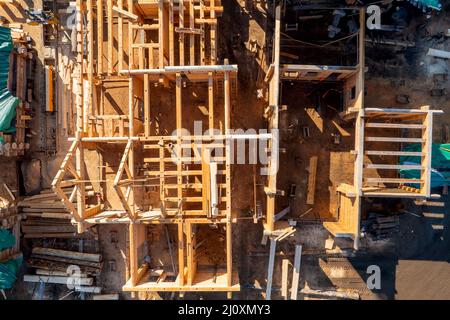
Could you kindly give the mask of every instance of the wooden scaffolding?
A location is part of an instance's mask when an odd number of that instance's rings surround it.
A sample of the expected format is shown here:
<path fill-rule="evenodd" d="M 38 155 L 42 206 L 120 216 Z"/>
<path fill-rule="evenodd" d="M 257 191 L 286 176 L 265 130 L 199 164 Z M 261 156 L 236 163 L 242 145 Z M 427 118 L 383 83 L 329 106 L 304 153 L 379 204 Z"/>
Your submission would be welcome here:
<path fill-rule="evenodd" d="M 230 293 L 239 290 L 239 281 L 232 262 L 232 222 L 231 198 L 232 142 L 241 139 L 262 139 L 259 135 L 230 135 L 231 110 L 237 95 L 237 65 L 218 64 L 217 51 L 217 20 L 223 10 L 220 0 L 191 0 L 85 1 L 77 0 L 77 47 L 75 101 L 76 135 L 70 139 L 72 144 L 53 182 L 53 188 L 72 214 L 80 233 L 93 224 L 106 223 L 121 223 L 129 225 L 129 275 L 123 291 L 221 291 Z M 166 225 L 175 230 L 178 259 L 171 269 L 149 269 L 141 249 L 147 242 L 147 228 L 156 225 Z M 112 154 L 100 151 L 111 146 L 121 150 L 121 156 L 113 159 L 118 164 L 113 179 L 92 179 L 87 173 L 85 152 L 96 150 L 101 159 Z M 212 269 L 202 264 L 202 246 L 208 245 L 208 241 L 199 238 L 205 225 L 217 228 L 217 237 L 223 238 L 223 263 Z M 124 106 L 105 107 L 110 98 L 107 88 L 109 82 L 119 83 L 128 88 L 128 96 Z M 205 134 L 195 132 L 195 120 L 205 123 L 208 130 Z M 119 199 L 119 205 L 111 206 L 105 198 L 105 193 L 112 194 Z M 174 121 L 159 121 L 157 117 L 172 113 Z M 87 185 L 92 185 L 96 196 L 88 197 L 85 191 Z M 203 96 L 203 102 L 192 101 L 192 96 Z M 71 195 L 62 191 L 68 187 L 74 187 Z M 164 93 L 169 97 L 164 101 L 159 99 Z M 261 137 L 271 141 L 271 134 Z M 103 159 L 99 167 L 107 165 Z"/>
<path fill-rule="evenodd" d="M 339 115 L 344 119 L 354 121 L 355 129 L 355 148 L 348 151 L 355 155 L 353 185 L 342 183 L 337 187 L 338 199 L 338 220 L 323 223 L 330 233 L 337 237 L 349 237 L 353 239 L 355 250 L 359 247 L 361 204 L 363 197 L 408 198 L 426 198 L 431 196 L 431 154 L 433 125 L 433 116 L 443 112 L 439 110 L 431 110 L 427 105 L 418 109 L 364 108 L 364 78 L 365 66 L 364 27 L 360 27 L 357 33 L 357 63 L 353 66 L 309 65 L 301 64 L 280 64 L 280 44 L 283 9 L 281 5 L 276 8 L 275 14 L 274 47 L 273 60 L 266 77 L 269 87 L 269 127 L 274 130 L 279 128 L 280 87 L 281 81 L 313 81 L 317 83 L 324 81 L 343 81 L 344 97 L 343 101 L 344 109 Z M 277 231 L 276 212 L 276 196 L 284 192 L 277 189 L 277 179 L 278 157 L 271 157 L 271 168 L 266 187 L 267 201 L 267 209 L 264 227 L 269 234 Z M 420 171 L 420 179 L 410 179 L 397 176 L 397 170 L 408 169 Z M 420 164 L 397 164 L 398 156 L 413 156 L 420 157 Z M 402 150 L 403 145 L 412 143 L 421 144 L 421 150 L 417 152 Z M 359 9 L 359 26 L 365 26 L 365 9 Z M 278 154 L 275 149 L 272 154 Z M 274 149 L 279 146 L 274 144 Z"/>

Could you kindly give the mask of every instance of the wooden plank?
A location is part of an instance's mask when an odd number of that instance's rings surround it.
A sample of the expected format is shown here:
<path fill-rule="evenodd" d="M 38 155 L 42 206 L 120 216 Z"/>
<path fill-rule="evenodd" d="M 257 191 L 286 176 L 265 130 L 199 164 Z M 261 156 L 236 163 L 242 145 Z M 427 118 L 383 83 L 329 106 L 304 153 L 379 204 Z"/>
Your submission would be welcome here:
<path fill-rule="evenodd" d="M 138 20 L 138 16 L 133 13 L 123 9 L 113 5 L 112 10 L 119 14 L 119 16 L 124 16 L 134 21 L 136 21 Z M 107 0 L 109 1 L 111 0 Z"/>
<path fill-rule="evenodd" d="M 288 296 L 288 278 L 289 260 L 287 259 L 283 259 L 282 262 L 282 273 L 281 278 L 282 276 L 281 289 L 281 296 L 285 299 L 283 300 L 287 300 Z"/>
<path fill-rule="evenodd" d="M 393 123 L 376 123 L 370 122 L 372 123 L 366 123 L 366 125 L 364 126 L 371 128 L 383 128 L 402 129 L 424 129 L 424 125 L 420 124 L 413 124 Z"/>
<path fill-rule="evenodd" d="M 402 151 L 388 151 L 368 150 L 364 152 L 366 155 L 370 155 L 389 156 L 422 156 L 423 154 L 422 152 Z"/>
<path fill-rule="evenodd" d="M 392 178 L 366 178 L 364 179 L 366 182 L 375 183 L 403 183 L 423 183 L 423 180 L 417 179 L 412 179 Z"/>
<path fill-rule="evenodd" d="M 214 126 L 214 83 L 213 76 L 212 72 L 208 72 L 208 108 L 209 122 L 209 126 L 210 134 L 213 134 Z"/>
<path fill-rule="evenodd" d="M 194 2 L 193 0 L 189 0 L 189 12 L 190 26 L 189 30 L 190 36 L 189 40 L 190 52 L 190 65 L 195 65 L 195 38 L 194 34 L 198 34 L 202 31 L 199 29 L 195 29 L 194 12 Z"/>
<path fill-rule="evenodd" d="M 92 300 L 119 300 L 119 294 L 115 293 L 116 294 L 112 294 L 94 295 L 92 298 Z"/>
<path fill-rule="evenodd" d="M 379 164 L 367 164 L 364 166 L 368 169 L 372 169 L 391 170 L 410 169 L 414 169 L 421 170 L 423 166 L 419 165 L 399 165 Z"/>
<path fill-rule="evenodd" d="M 294 261 L 294 265 L 292 281 L 291 294 L 291 300 L 297 300 L 298 298 L 298 290 L 300 274 L 301 258 L 302 250 L 302 246 L 300 245 L 296 245 L 295 252 Z"/>
<path fill-rule="evenodd" d="M 184 56 L 185 55 L 184 48 L 184 34 L 182 33 L 180 34 L 179 35 L 179 57 L 180 63 L 179 61 L 180 66 L 181 66 L 185 65 L 185 61 Z M 179 13 L 179 26 L 180 28 L 184 28 L 184 5 L 183 1 L 179 1 L 179 5 L 178 9 Z"/>
<path fill-rule="evenodd" d="M 124 58 L 123 45 L 123 19 L 122 15 L 119 14 L 118 21 L 118 54 L 119 66 L 119 70 L 123 70 L 123 62 Z M 123 10 L 123 0 L 119 0 L 117 1 L 118 9 Z"/>
<path fill-rule="evenodd" d="M 270 249 L 268 267 L 267 283 L 266 290 L 266 300 L 271 300 L 272 285 L 274 266 L 275 258 L 275 254 L 277 242 L 273 237 L 271 240 L 270 238 Z"/>
<path fill-rule="evenodd" d="M 103 257 L 99 254 L 83 253 L 72 251 L 63 250 L 47 248 L 39 247 L 35 247 L 31 250 L 33 254 L 37 254 L 49 256 L 66 258 L 71 259 L 81 260 L 93 262 L 101 262 L 102 258 Z"/>
<path fill-rule="evenodd" d="M 93 278 L 76 278 L 72 276 L 70 278 L 69 276 L 65 277 L 52 276 L 32 275 L 24 275 L 23 280 L 25 282 L 30 282 L 37 283 L 41 282 L 55 284 L 62 284 L 66 285 L 70 282 L 67 281 L 73 281 L 74 284 L 84 285 L 89 286 L 93 284 Z"/>
<path fill-rule="evenodd" d="M 312 156 L 310 159 L 309 165 L 308 188 L 307 193 L 306 204 L 311 205 L 315 204 L 314 203 L 315 192 L 316 186 L 317 167 L 318 163 L 318 156 Z"/>
<path fill-rule="evenodd" d="M 210 64 L 212 65 L 216 65 L 217 61 L 217 53 L 216 49 L 217 39 L 216 40 L 217 25 L 215 24 L 211 24 L 210 29 L 210 49 L 211 59 Z M 210 5 L 209 7 L 205 7 L 205 10 L 210 10 L 210 18 L 212 19 L 216 19 L 216 11 L 215 0 L 210 0 Z"/>
<path fill-rule="evenodd" d="M 175 64 L 175 60 L 174 35 L 174 5 L 173 0 L 169 0 L 169 64 L 172 66 L 176 65 Z"/>
<path fill-rule="evenodd" d="M 149 75 L 145 73 L 144 78 L 144 132 L 145 136 L 150 136 L 150 88 Z"/>
<path fill-rule="evenodd" d="M 421 138 L 408 138 L 390 137 L 367 137 L 366 136 L 365 141 L 374 142 L 389 142 L 408 143 L 422 143 L 424 140 Z"/>
<path fill-rule="evenodd" d="M 108 33 L 108 45 L 107 43 L 108 49 L 108 73 L 110 76 L 113 72 L 113 4 L 113 0 L 107 0 L 107 13 Z"/>
<path fill-rule="evenodd" d="M 185 265 L 184 250 L 185 246 L 184 241 L 184 233 L 183 229 L 184 225 L 183 223 L 178 223 L 178 269 L 179 267 L 178 284 L 179 286 L 183 286 L 185 283 L 185 276 L 184 278 L 185 270 Z"/>
<path fill-rule="evenodd" d="M 423 141 L 422 146 L 422 150 L 424 153 L 421 164 L 423 170 L 421 176 L 421 178 L 424 182 L 423 186 L 421 190 L 421 193 L 428 197 L 432 196 L 431 195 L 431 178 L 432 170 L 431 166 L 432 160 L 432 146 L 433 138 L 432 140 L 433 128 L 433 113 L 429 111 L 422 124 L 427 128 L 422 131 L 422 139 Z M 429 110 L 429 106 L 425 106 L 421 108 L 424 110 Z"/>

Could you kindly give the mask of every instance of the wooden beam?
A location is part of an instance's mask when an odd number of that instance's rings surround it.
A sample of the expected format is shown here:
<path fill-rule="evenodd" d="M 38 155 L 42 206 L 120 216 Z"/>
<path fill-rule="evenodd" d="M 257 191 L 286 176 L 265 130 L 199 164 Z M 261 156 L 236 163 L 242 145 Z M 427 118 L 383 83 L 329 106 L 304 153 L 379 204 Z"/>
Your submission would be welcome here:
<path fill-rule="evenodd" d="M 169 0 L 169 63 L 171 66 L 175 65 L 175 51 L 174 44 L 175 46 L 174 37 L 174 5 L 173 0 Z"/>
<path fill-rule="evenodd" d="M 119 66 L 119 70 L 123 70 L 123 62 L 124 58 L 123 49 L 123 18 L 121 14 L 119 14 L 118 21 L 118 54 Z M 123 10 L 123 0 L 118 0 L 117 2 L 119 10 Z"/>
<path fill-rule="evenodd" d="M 425 141 L 421 138 L 408 138 L 388 137 L 367 137 L 366 136 L 365 141 L 376 142 L 389 142 L 408 143 L 421 143 Z"/>
<path fill-rule="evenodd" d="M 97 72 L 100 74 L 104 73 L 103 72 L 103 0 L 97 0 L 97 33 L 98 37 L 97 44 L 98 42 L 97 59 Z"/>
<path fill-rule="evenodd" d="M 217 54 L 216 47 L 217 41 L 216 37 L 217 25 L 215 24 L 211 24 L 210 29 L 210 39 L 211 59 L 210 64 L 214 66 L 217 62 Z M 210 0 L 210 6 L 205 8 L 205 10 L 209 9 L 210 11 L 210 15 L 211 19 L 216 19 L 216 11 L 215 0 Z"/>
<path fill-rule="evenodd" d="M 113 72 L 113 33 L 113 5 L 113 0 L 107 0 L 107 11 L 108 31 L 108 73 L 110 76 Z"/>
<path fill-rule="evenodd" d="M 409 183 L 422 183 L 423 181 L 424 180 L 416 179 L 412 179 L 394 178 L 367 178 L 363 179 L 367 182 L 372 183 L 402 183 L 400 184 Z"/>
<path fill-rule="evenodd" d="M 420 124 L 412 124 L 392 123 L 375 123 L 371 122 L 373 123 L 366 123 L 366 125 L 365 126 L 369 128 L 383 128 L 402 129 L 424 129 L 424 125 Z"/>
<path fill-rule="evenodd" d="M 421 170 L 423 166 L 419 165 L 400 165 L 380 164 L 367 164 L 364 166 L 368 169 L 372 169 L 391 170 L 410 169 L 414 169 Z"/>
<path fill-rule="evenodd" d="M 189 0 L 189 12 L 190 26 L 189 30 L 190 36 L 189 40 L 190 46 L 190 65 L 195 65 L 195 38 L 194 34 L 197 34 L 202 31 L 199 29 L 195 29 L 194 12 L 194 2 L 193 0 Z"/>
<path fill-rule="evenodd" d="M 212 72 L 208 72 L 208 107 L 209 127 L 210 132 L 211 136 L 213 134 L 214 126 L 214 83 L 213 76 Z"/>
<path fill-rule="evenodd" d="M 184 56 L 185 55 L 184 48 L 184 34 L 182 33 L 180 34 L 179 35 L 179 52 L 180 66 L 181 66 L 185 65 L 185 61 Z M 179 1 L 179 10 L 178 8 L 179 14 L 179 26 L 180 28 L 184 28 L 184 5 L 183 1 Z"/>
<path fill-rule="evenodd" d="M 282 262 L 282 273 L 281 278 L 282 276 L 281 285 L 281 296 L 285 299 L 283 300 L 287 300 L 288 294 L 288 278 L 289 260 L 287 259 L 283 259 Z"/>
<path fill-rule="evenodd" d="M 366 156 L 367 155 L 390 156 L 416 156 L 420 157 L 424 154 L 422 152 L 402 151 L 384 151 L 372 150 L 369 150 L 365 151 Z"/>
<path fill-rule="evenodd" d="M 180 222 L 179 224 L 178 222 L 178 259 L 179 257 L 178 266 L 179 270 L 178 281 L 178 286 L 183 286 L 185 283 L 185 263 L 184 250 L 185 246 L 184 239 L 184 233 L 183 229 L 184 227 L 184 223 Z"/>
<path fill-rule="evenodd" d="M 291 295 L 291 300 L 297 300 L 298 298 L 298 290 L 300 273 L 301 259 L 302 250 L 302 246 L 300 245 L 296 245 L 295 251 L 294 262 L 293 276 L 292 280 Z"/>
<path fill-rule="evenodd" d="M 272 284 L 274 267 L 275 257 L 276 247 L 277 243 L 276 239 L 272 238 L 271 240 L 270 238 L 270 249 L 268 267 L 267 283 L 266 290 L 266 300 L 271 300 Z"/>
<path fill-rule="evenodd" d="M 112 10 L 119 14 L 119 16 L 124 16 L 134 21 L 136 21 L 138 20 L 138 16 L 133 13 L 116 6 L 114 6 L 113 5 Z"/>
<path fill-rule="evenodd" d="M 151 91 L 149 79 L 149 75 L 145 73 L 144 78 L 144 120 L 145 136 L 150 136 L 150 101 L 151 97 L 150 93 Z"/>
<path fill-rule="evenodd" d="M 317 165 L 318 167 L 318 156 L 314 156 L 310 157 L 309 165 L 308 188 L 307 193 L 306 204 L 311 205 L 315 204 L 314 203 L 315 191 L 316 187 Z"/>

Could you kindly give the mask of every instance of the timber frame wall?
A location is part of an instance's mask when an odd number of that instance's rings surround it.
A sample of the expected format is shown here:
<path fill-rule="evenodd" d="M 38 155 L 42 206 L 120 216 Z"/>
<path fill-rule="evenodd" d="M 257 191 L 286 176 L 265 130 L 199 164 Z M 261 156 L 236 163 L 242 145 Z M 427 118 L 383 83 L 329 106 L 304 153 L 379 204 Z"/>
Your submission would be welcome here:
<path fill-rule="evenodd" d="M 71 212 L 80 232 L 96 223 L 123 223 L 129 225 L 129 275 L 123 291 L 223 291 L 229 294 L 240 289 L 237 274 L 232 268 L 232 223 L 236 221 L 231 214 L 231 142 L 236 140 L 263 139 L 271 141 L 271 135 L 234 135 L 229 133 L 231 110 L 237 88 L 237 65 L 217 65 L 217 19 L 223 10 L 220 0 L 185 0 L 109 1 L 77 0 L 77 49 L 75 97 L 76 129 L 75 137 L 69 138 L 72 144 L 52 184 L 54 190 Z M 110 144 L 122 145 L 124 150 L 112 185 L 121 203 L 121 207 L 105 209 L 104 203 L 86 196 L 85 186 L 92 183 L 86 173 L 84 151 Z M 173 225 L 177 230 L 177 265 L 171 270 L 150 270 L 139 253 L 146 240 L 146 226 L 158 224 Z M 198 268 L 196 231 L 203 225 L 216 225 L 225 233 L 225 267 L 214 271 L 205 271 Z M 206 88 L 209 135 L 185 135 L 181 129 L 192 126 L 192 120 L 184 115 L 183 94 L 191 84 L 200 84 Z M 176 91 L 173 95 L 176 124 L 173 135 L 157 133 L 151 120 L 151 94 L 157 86 Z M 123 114 L 106 114 L 104 107 L 105 95 L 102 84 L 110 81 L 126 82 L 128 89 L 128 111 Z M 159 204 L 151 205 L 142 200 L 140 190 L 151 181 L 157 181 L 153 186 L 159 190 Z M 69 195 L 62 188 L 74 187 Z M 143 116 L 139 116 L 137 110 L 143 105 Z M 175 277 L 174 281 L 168 281 L 168 277 Z M 117 49 L 112 45 L 117 39 Z M 83 33 L 87 35 L 85 44 Z M 219 113 L 220 119 L 214 118 Z"/>
<path fill-rule="evenodd" d="M 273 62 L 270 66 L 266 79 L 269 85 L 269 102 L 270 116 L 268 120 L 270 129 L 278 129 L 280 97 L 280 85 L 283 80 L 322 81 L 330 77 L 344 83 L 344 111 L 339 114 L 344 119 L 353 119 L 355 126 L 355 148 L 351 152 L 355 155 L 354 180 L 353 186 L 343 183 L 336 189 L 339 195 L 338 221 L 324 222 L 324 226 L 336 237 L 348 237 L 353 239 L 355 249 L 359 248 L 361 205 L 363 197 L 407 198 L 426 198 L 431 196 L 431 159 L 433 114 L 443 113 L 439 110 L 431 110 L 427 105 L 417 109 L 371 108 L 364 108 L 364 87 L 365 53 L 364 42 L 365 34 L 365 8 L 349 8 L 349 10 L 359 10 L 359 25 L 364 27 L 359 28 L 358 43 L 357 66 L 339 66 L 280 64 L 282 13 L 285 9 L 279 4 L 275 10 L 275 21 Z M 276 168 L 278 168 L 278 158 L 272 156 L 269 170 L 274 173 L 269 176 L 265 190 L 267 195 L 267 209 L 264 227 L 269 234 L 277 230 L 277 224 L 275 220 L 276 206 L 276 196 L 283 193 L 277 190 Z M 381 174 L 387 170 L 400 170 L 411 169 L 421 171 L 421 179 L 412 179 L 385 177 Z M 421 157 L 421 163 L 417 165 L 395 165 L 395 156 L 414 156 Z M 401 151 L 401 146 L 406 143 L 420 143 L 423 149 L 419 152 Z M 374 163 L 368 158 L 381 156 L 391 159 L 389 164 Z M 397 151 L 383 150 L 383 143 L 399 144 Z M 403 129 L 402 137 L 389 136 L 390 129 Z M 378 170 L 379 178 L 368 177 L 367 172 L 371 170 Z M 353 89 L 355 93 L 350 100 L 349 90 Z M 410 184 L 420 185 L 420 188 L 410 188 Z M 275 149 L 271 154 L 278 154 Z M 371 147 L 366 147 L 369 142 Z"/>

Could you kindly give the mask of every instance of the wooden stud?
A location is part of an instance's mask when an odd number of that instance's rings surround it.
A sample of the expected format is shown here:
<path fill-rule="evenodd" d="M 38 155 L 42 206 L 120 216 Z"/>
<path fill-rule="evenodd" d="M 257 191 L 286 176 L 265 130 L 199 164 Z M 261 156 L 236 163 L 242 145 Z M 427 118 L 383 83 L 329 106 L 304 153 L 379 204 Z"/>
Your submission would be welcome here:
<path fill-rule="evenodd" d="M 112 0 L 107 0 L 107 8 L 108 34 L 108 75 L 111 75 L 113 72 L 113 20 L 113 9 Z"/>
<path fill-rule="evenodd" d="M 296 245 L 295 251 L 294 262 L 294 266 L 292 282 L 291 293 L 291 300 L 297 300 L 298 298 L 298 290 L 300 274 L 301 259 L 302 251 L 302 246 L 300 245 Z"/>

